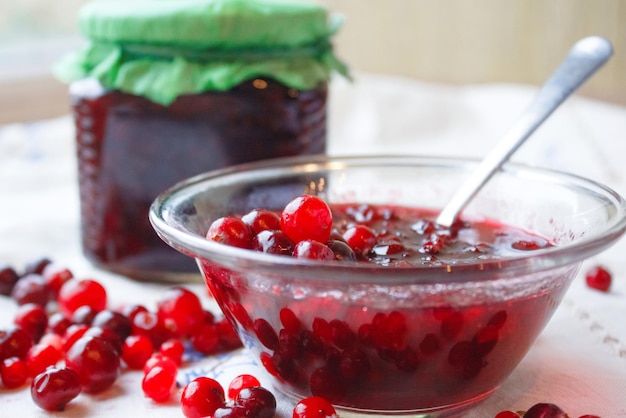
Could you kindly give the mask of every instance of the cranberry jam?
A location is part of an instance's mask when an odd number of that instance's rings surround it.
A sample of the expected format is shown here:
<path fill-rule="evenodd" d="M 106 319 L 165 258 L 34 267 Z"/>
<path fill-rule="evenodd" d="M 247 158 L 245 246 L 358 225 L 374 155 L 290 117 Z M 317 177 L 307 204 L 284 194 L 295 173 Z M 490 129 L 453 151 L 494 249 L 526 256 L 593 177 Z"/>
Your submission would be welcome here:
<path fill-rule="evenodd" d="M 92 80 L 74 82 L 71 89 L 76 126 L 83 246 L 86 256 L 98 265 L 137 279 L 171 279 L 198 272 L 193 260 L 170 248 L 157 237 L 148 220 L 148 208 L 158 194 L 175 183 L 193 175 L 234 164 L 274 157 L 324 153 L 325 148 L 327 88 L 325 82 L 311 90 L 298 90 L 269 79 L 248 80 L 225 92 L 210 91 L 199 94 L 179 96 L 171 105 L 161 105 L 143 97 L 116 91 L 104 91 Z"/>
<path fill-rule="evenodd" d="M 375 285 L 357 285 L 335 292 L 322 285 L 295 282 L 283 285 L 279 280 L 245 279 L 204 259 L 200 264 L 211 292 L 229 315 L 235 318 L 242 338 L 268 373 L 275 377 L 281 390 L 299 397 L 321 396 L 344 408 L 387 412 L 426 411 L 434 412 L 446 408 L 460 408 L 488 396 L 521 360 L 555 308 L 563 290 L 559 285 L 549 285 L 533 294 L 479 295 L 470 289 L 443 283 L 397 287 L 393 307 L 388 307 L 388 295 L 378 295 Z M 460 222 L 451 229 L 441 228 L 433 222 L 437 214 L 434 210 L 382 205 L 333 204 L 324 212 L 319 199 L 307 195 L 293 209 L 293 200 L 282 212 L 257 209 L 245 215 L 220 218 L 212 223 L 206 238 L 256 251 L 313 259 L 329 260 L 321 249 L 298 252 L 300 244 L 322 239 L 334 255 L 334 262 L 384 266 L 393 269 L 420 266 L 424 268 L 448 266 L 452 268 L 513 257 L 551 246 L 549 240 L 494 221 Z M 250 234 L 235 225 L 238 218 L 250 227 Z M 569 274 L 555 271 L 555 283 Z M 316 240 L 307 239 L 305 230 L 317 236 Z"/>

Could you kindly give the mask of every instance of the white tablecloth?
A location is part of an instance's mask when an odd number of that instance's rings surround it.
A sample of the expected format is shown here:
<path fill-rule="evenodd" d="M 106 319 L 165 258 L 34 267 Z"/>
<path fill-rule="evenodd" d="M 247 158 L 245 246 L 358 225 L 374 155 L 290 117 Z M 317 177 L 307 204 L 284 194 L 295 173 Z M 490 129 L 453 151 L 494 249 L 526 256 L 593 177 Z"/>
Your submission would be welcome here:
<path fill-rule="evenodd" d="M 472 418 L 492 417 L 502 409 L 522 410 L 538 402 L 550 401 L 559 405 L 573 417 L 593 413 L 605 418 L 626 417 L 626 241 L 622 241 L 596 258 L 586 262 L 555 315 L 520 366 L 498 391 L 468 416 Z M 511 85 L 492 85 L 453 86 L 426 84 L 402 78 L 358 74 L 353 83 L 335 79 L 331 86 L 329 132 L 329 153 L 336 154 L 407 153 L 480 157 L 486 153 L 529 102 L 535 92 L 534 87 Z M 78 277 L 92 277 L 102 282 L 109 293 L 111 307 L 139 301 L 152 308 L 166 285 L 139 283 L 95 269 L 83 257 L 80 250 L 78 198 L 72 120 L 68 117 L 0 127 L 0 264 L 9 264 L 19 269 L 34 258 L 46 256 L 69 267 Z M 622 194 L 626 194 L 626 108 L 574 96 L 561 107 L 513 158 L 517 161 L 573 172 L 606 184 Z M 141 372 L 125 372 L 113 388 L 98 396 L 80 395 L 66 411 L 54 415 L 63 417 L 96 416 L 170 417 L 182 415 L 175 396 L 170 404 L 156 405 L 142 396 L 140 386 Z M 179 375 L 181 381 L 200 373 L 216 376 L 224 382 L 242 371 L 255 372 L 255 367 L 243 352 L 231 356 L 205 359 L 184 368 Z M 11 391 L 0 388 L 0 416 L 47 416 L 31 402 L 27 388 Z M 594 292 L 585 285 L 582 275 L 585 269 L 596 263 L 604 264 L 614 274 L 614 285 L 609 293 Z M 10 299 L 0 296 L 0 328 L 11 323 L 15 305 Z M 217 309 L 200 284 L 188 286 L 201 295 L 208 309 Z M 290 417 L 290 404 L 282 401 L 280 417 Z"/>

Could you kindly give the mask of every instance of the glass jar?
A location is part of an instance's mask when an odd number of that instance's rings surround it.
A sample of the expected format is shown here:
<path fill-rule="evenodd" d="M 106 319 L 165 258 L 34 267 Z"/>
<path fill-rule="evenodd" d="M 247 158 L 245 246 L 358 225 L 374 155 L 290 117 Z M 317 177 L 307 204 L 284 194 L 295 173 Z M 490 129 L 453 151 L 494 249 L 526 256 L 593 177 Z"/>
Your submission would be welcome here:
<path fill-rule="evenodd" d="M 330 52 L 328 21 L 324 9 L 307 4 L 230 0 L 174 3 L 166 0 L 140 0 L 114 13 L 110 11 L 115 2 L 98 2 L 87 5 L 88 10 L 81 13 L 81 28 L 92 41 L 89 47 L 63 64 L 60 73 L 69 81 L 76 132 L 81 213 L 82 248 L 87 258 L 97 266 L 138 280 L 159 281 L 187 281 L 197 277 L 197 268 L 191 259 L 173 250 L 159 239 L 148 221 L 149 206 L 158 194 L 179 181 L 203 172 L 250 161 L 277 157 L 325 153 L 326 140 L 326 106 L 329 75 L 331 70 L 346 71 Z M 187 12 L 182 28 L 202 22 L 222 27 L 217 40 L 214 31 L 207 35 L 202 48 L 189 46 L 190 37 L 198 38 L 198 33 L 178 30 L 181 10 Z M 177 16 L 166 44 L 148 29 L 158 23 L 161 28 L 169 16 Z M 301 45 L 291 45 L 293 30 L 289 21 L 295 17 L 309 30 L 300 25 L 295 36 L 303 39 Z M 236 28 L 248 27 L 251 33 L 247 41 Z M 165 3 L 167 13 L 152 6 Z M 90 69 L 73 76 L 79 66 Z M 146 46 L 138 40 L 147 40 L 155 44 Z M 320 18 L 324 23 L 324 32 L 320 31 Z"/>

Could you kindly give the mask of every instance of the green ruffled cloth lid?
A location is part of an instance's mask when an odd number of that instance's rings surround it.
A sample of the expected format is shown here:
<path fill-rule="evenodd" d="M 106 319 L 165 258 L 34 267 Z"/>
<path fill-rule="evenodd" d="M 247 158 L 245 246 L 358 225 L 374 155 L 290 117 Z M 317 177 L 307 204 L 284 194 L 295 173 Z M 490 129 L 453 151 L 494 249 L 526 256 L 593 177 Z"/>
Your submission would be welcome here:
<path fill-rule="evenodd" d="M 56 76 L 67 83 L 86 78 L 95 78 L 106 88 L 143 96 L 162 104 L 169 104 L 182 94 L 193 94 L 205 91 L 224 91 L 254 77 L 268 77 L 294 88 L 304 90 L 310 89 L 329 79 L 333 70 L 348 77 L 347 67 L 335 57 L 330 40 L 341 24 L 339 19 L 331 17 L 324 8 L 318 5 L 297 1 L 292 2 L 273 0 L 97 0 L 83 6 L 79 16 L 79 28 L 89 42 L 86 47 L 65 57 L 54 69 Z"/>

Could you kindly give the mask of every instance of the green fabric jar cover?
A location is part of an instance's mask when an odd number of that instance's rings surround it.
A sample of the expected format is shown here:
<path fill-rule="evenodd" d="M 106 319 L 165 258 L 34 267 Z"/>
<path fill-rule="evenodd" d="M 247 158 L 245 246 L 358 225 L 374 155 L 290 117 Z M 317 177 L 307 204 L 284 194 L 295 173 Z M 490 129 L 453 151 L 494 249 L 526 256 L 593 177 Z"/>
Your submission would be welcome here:
<path fill-rule="evenodd" d="M 333 70 L 348 77 L 348 69 L 334 56 L 330 39 L 341 24 L 340 20 L 331 18 L 322 6 L 307 3 L 265 0 L 97 0 L 83 6 L 79 16 L 79 26 L 82 33 L 90 41 L 86 47 L 67 56 L 55 68 L 55 73 L 60 80 L 70 82 L 86 78 L 96 78 L 104 87 L 146 97 L 158 103 L 167 105 L 183 94 L 194 94 L 206 91 L 225 91 L 253 77 L 269 77 L 296 89 L 307 90 L 330 78 Z"/>

